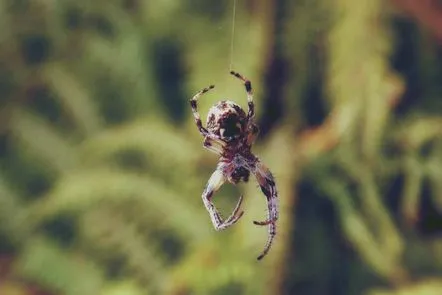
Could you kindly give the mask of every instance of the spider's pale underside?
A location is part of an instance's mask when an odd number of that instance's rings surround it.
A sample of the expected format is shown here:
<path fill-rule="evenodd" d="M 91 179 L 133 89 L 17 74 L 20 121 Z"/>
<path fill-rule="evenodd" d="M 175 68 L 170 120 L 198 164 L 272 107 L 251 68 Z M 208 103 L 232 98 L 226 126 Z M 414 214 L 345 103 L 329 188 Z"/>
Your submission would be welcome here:
<path fill-rule="evenodd" d="M 202 197 L 205 206 L 210 215 L 213 224 L 216 230 L 223 230 L 235 224 L 242 216 L 244 211 L 240 210 L 243 196 L 239 198 L 238 202 L 231 215 L 226 220 L 222 219 L 212 200 L 214 193 L 227 181 L 235 185 L 241 181 L 247 182 L 251 172 L 255 177 L 266 198 L 268 210 L 268 218 L 264 221 L 254 221 L 254 225 L 268 226 L 268 238 L 264 249 L 257 259 L 260 260 L 269 252 L 276 233 L 276 222 L 278 218 L 278 196 L 273 176 L 269 170 L 251 151 L 251 147 L 259 132 L 258 126 L 253 122 L 254 114 L 254 107 L 251 82 L 237 72 L 229 72 L 244 83 L 247 94 L 248 104 L 248 111 L 247 115 L 240 106 L 231 101 L 221 101 L 210 108 L 207 119 L 207 128 L 203 127 L 197 108 L 197 102 L 201 95 L 214 88 L 213 84 L 201 90 L 190 99 L 190 103 L 195 121 L 200 133 L 204 136 L 203 146 L 221 157 L 216 169 L 210 178 L 203 192 Z"/>

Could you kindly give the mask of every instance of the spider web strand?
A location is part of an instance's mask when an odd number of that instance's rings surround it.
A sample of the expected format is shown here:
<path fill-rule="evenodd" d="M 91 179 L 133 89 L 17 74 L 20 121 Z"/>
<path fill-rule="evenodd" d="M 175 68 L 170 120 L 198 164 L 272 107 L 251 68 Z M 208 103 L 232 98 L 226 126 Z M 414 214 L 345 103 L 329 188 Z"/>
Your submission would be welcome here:
<path fill-rule="evenodd" d="M 233 0 L 233 10 L 232 23 L 231 40 L 230 57 L 230 62 L 229 71 L 233 70 L 232 69 L 233 63 L 234 42 L 235 26 L 236 7 L 236 0 Z"/>

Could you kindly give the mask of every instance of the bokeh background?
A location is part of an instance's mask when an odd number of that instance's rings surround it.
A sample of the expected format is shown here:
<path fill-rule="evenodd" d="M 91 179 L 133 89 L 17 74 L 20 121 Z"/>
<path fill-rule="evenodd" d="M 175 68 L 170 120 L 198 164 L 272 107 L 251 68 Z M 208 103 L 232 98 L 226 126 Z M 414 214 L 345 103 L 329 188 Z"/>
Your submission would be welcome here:
<path fill-rule="evenodd" d="M 0 0 L 0 295 L 107 295 L 186 294 L 407 295 L 442 295 L 442 1 L 424 0 L 282 0 L 237 0 L 233 56 L 230 56 L 233 0 L 214 1 L 200 0 Z M 196 91 L 213 83 L 217 87 L 199 101 L 203 119 L 210 105 L 227 97 L 246 107 L 244 86 L 228 74 L 231 61 L 234 69 L 251 79 L 254 87 L 257 117 L 262 132 L 253 149 L 275 174 L 280 195 L 281 214 L 275 246 L 262 262 L 255 261 L 267 238 L 266 229 L 252 225 L 252 220 L 266 218 L 265 199 L 254 181 L 237 186 L 225 185 L 214 198 L 217 205 L 227 216 L 241 193 L 245 194 L 245 216 L 228 231 L 216 232 L 202 203 L 200 195 L 217 162 L 217 156 L 202 148 L 202 139 L 195 126 L 188 101 Z"/>

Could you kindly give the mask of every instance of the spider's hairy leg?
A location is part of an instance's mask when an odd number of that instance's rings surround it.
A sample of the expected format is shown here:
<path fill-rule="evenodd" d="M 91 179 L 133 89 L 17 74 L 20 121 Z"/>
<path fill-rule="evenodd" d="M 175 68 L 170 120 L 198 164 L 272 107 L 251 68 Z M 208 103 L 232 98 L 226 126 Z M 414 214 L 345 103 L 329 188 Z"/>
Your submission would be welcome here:
<path fill-rule="evenodd" d="M 217 138 L 213 135 L 212 134 L 208 134 L 205 138 L 203 144 L 204 147 L 209 150 L 219 155 L 222 155 L 224 151 L 224 148 L 226 144 L 221 140 Z"/>
<path fill-rule="evenodd" d="M 199 114 L 197 106 L 198 98 L 205 93 L 214 88 L 214 84 L 210 86 L 205 88 L 196 93 L 190 100 L 190 103 L 192 110 L 195 122 L 197 126 L 200 133 L 205 137 L 208 133 L 207 129 L 202 126 L 202 122 Z"/>
<path fill-rule="evenodd" d="M 263 251 L 262 252 L 257 258 L 257 260 L 260 260 L 266 256 L 270 250 L 271 247 L 273 243 L 274 238 L 276 235 L 276 225 L 273 221 L 273 223 L 270 223 L 268 227 L 268 238 L 265 246 Z"/>
<path fill-rule="evenodd" d="M 250 122 L 249 129 L 247 137 L 247 145 L 251 146 L 254 142 L 258 136 L 259 132 L 260 132 L 259 127 L 255 124 Z"/>
<path fill-rule="evenodd" d="M 278 199 L 276 187 L 273 176 L 269 170 L 265 165 L 258 161 L 256 167 L 255 175 L 263 193 L 265 194 L 267 202 L 268 210 L 268 219 L 264 221 L 254 221 L 254 224 L 259 225 L 268 226 L 268 239 L 265 246 L 263 251 L 258 258 L 259 261 L 261 259 L 266 255 L 270 249 L 272 245 L 274 238 L 276 234 L 276 223 L 279 214 L 278 209 Z"/>
<path fill-rule="evenodd" d="M 247 94 L 248 104 L 248 113 L 247 118 L 249 119 L 253 118 L 255 114 L 254 107 L 253 97 L 252 86 L 250 80 L 249 80 L 237 72 L 231 71 L 230 74 L 241 80 L 244 83 Z"/>
<path fill-rule="evenodd" d="M 240 196 L 238 202 L 231 215 L 224 221 L 222 219 L 218 211 L 212 201 L 213 194 L 217 191 L 226 180 L 226 178 L 221 169 L 222 168 L 217 168 L 210 178 L 203 193 L 202 198 L 205 206 L 210 216 L 215 229 L 219 231 L 219 230 L 223 230 L 231 226 L 237 222 L 242 216 L 244 212 L 239 210 L 241 206 L 243 200 L 243 196 Z"/>
<path fill-rule="evenodd" d="M 256 168 L 255 175 L 258 182 L 262 191 L 266 197 L 267 201 L 268 209 L 268 219 L 265 221 L 254 221 L 254 224 L 259 225 L 267 225 L 273 222 L 277 221 L 279 213 L 278 210 L 278 198 L 275 181 L 273 176 L 270 171 L 265 165 L 258 161 L 256 164 Z"/>

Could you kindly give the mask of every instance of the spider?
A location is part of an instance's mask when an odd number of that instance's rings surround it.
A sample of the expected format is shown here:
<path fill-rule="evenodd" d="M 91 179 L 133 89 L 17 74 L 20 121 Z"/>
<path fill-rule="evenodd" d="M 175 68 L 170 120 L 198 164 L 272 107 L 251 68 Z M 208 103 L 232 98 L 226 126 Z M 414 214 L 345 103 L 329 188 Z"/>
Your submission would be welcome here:
<path fill-rule="evenodd" d="M 227 181 L 235 185 L 241 181 L 247 182 L 251 172 L 255 177 L 262 191 L 266 197 L 268 213 L 267 221 L 254 221 L 254 225 L 268 226 L 268 238 L 263 251 L 256 259 L 261 260 L 269 252 L 276 234 L 276 222 L 278 218 L 278 197 L 274 178 L 268 168 L 251 152 L 251 148 L 259 132 L 259 128 L 254 122 L 254 106 L 251 82 L 237 72 L 232 71 L 229 73 L 243 82 L 247 93 L 248 105 L 248 114 L 236 103 L 228 100 L 220 101 L 210 108 L 207 119 L 207 128 L 203 127 L 197 107 L 197 102 L 201 95 L 214 88 L 214 84 L 205 88 L 194 95 L 190 102 L 194 118 L 199 131 L 204 137 L 203 147 L 219 155 L 219 161 L 216 169 L 211 176 L 203 192 L 202 197 L 205 206 L 209 214 L 214 227 L 217 231 L 226 229 L 236 223 L 242 216 L 244 212 L 240 209 L 244 196 L 240 196 L 236 206 L 231 214 L 227 219 L 223 220 L 212 200 L 214 193 Z"/>

